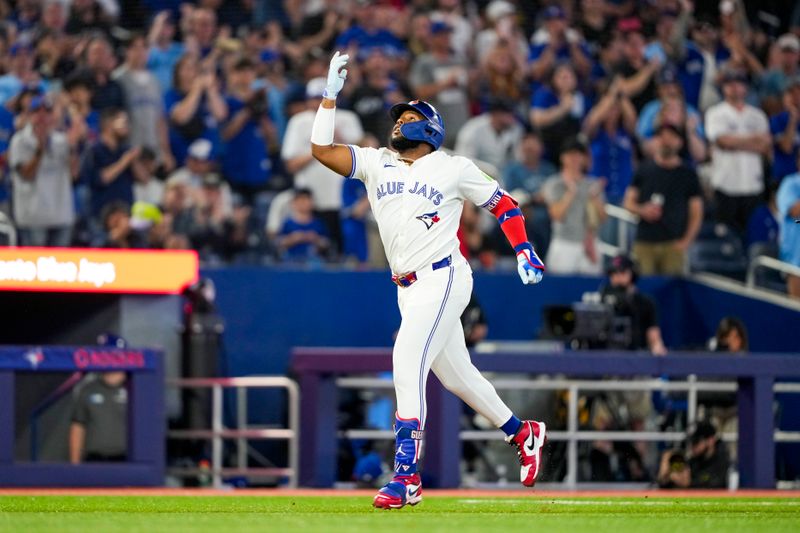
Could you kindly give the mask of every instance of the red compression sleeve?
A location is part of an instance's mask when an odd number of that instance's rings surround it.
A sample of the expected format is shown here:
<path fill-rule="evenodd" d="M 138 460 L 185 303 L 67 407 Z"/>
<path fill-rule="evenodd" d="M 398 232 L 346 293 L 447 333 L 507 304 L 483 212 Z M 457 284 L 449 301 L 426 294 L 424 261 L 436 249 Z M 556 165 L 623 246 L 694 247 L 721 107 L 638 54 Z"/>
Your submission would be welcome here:
<path fill-rule="evenodd" d="M 521 209 L 518 207 L 518 203 L 508 194 L 503 194 L 495 207 L 491 210 L 492 214 L 496 216 L 500 224 L 502 230 L 512 247 L 516 248 L 519 245 L 528 241 L 524 220 Z"/>

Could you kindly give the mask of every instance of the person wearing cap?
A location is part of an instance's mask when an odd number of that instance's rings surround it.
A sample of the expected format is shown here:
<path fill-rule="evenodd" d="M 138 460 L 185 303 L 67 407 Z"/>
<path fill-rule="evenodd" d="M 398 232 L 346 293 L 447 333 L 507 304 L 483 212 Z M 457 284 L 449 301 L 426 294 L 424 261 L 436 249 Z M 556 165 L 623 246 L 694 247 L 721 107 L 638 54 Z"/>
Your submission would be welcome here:
<path fill-rule="evenodd" d="M 633 350 L 648 350 L 654 355 L 662 356 L 668 353 L 663 341 L 658 321 L 658 314 L 656 305 L 653 299 L 639 291 L 636 284 L 638 280 L 638 269 L 634 261 L 629 256 L 621 254 L 612 258 L 606 270 L 608 281 L 600 290 L 602 301 L 614 307 L 615 316 L 630 319 L 630 342 L 626 349 Z"/>
<path fill-rule="evenodd" d="M 220 137 L 223 143 L 221 162 L 222 173 L 233 189 L 244 198 L 246 203 L 251 204 L 256 194 L 264 189 L 272 174 L 272 162 L 269 154 L 277 147 L 277 131 L 270 117 L 266 93 L 263 89 L 257 91 L 253 89 L 255 78 L 255 64 L 247 58 L 240 58 L 227 72 L 227 86 L 228 92 L 225 97 L 228 110 L 228 120 L 220 126 Z"/>
<path fill-rule="evenodd" d="M 230 194 L 227 184 L 217 172 L 208 172 L 203 175 L 199 190 L 195 191 L 190 209 L 191 215 L 191 223 L 185 231 L 193 249 L 197 250 L 204 259 L 212 257 L 230 260 L 234 254 L 246 249 L 247 225 L 251 210 L 248 206 L 233 206 L 230 199 Z"/>
<path fill-rule="evenodd" d="M 560 5 L 550 5 L 541 12 L 541 16 L 543 23 L 542 28 L 533 35 L 528 57 L 529 69 L 530 74 L 536 84 L 541 84 L 547 81 L 558 64 L 568 62 L 572 67 L 580 79 L 587 79 L 592 67 L 591 55 L 579 32 L 569 26 L 566 13 Z"/>
<path fill-rule="evenodd" d="M 206 176 L 217 171 L 217 161 L 215 157 L 213 144 L 208 139 L 196 139 L 189 147 L 184 166 L 176 170 L 168 176 L 167 183 L 178 182 L 185 184 L 188 196 L 187 201 L 189 206 L 194 205 L 202 195 L 202 187 Z M 233 207 L 233 196 L 229 184 L 223 181 L 218 187 L 221 194 L 226 214 L 231 214 Z"/>
<path fill-rule="evenodd" d="M 786 176 L 798 172 L 797 159 L 800 152 L 800 74 L 788 80 L 783 93 L 783 110 L 770 118 L 770 130 L 773 140 L 772 179 L 779 183 Z"/>
<path fill-rule="evenodd" d="M 684 163 L 680 155 L 684 143 L 682 133 L 676 126 L 665 124 L 660 126 L 655 138 L 657 144 L 651 159 L 641 164 L 634 175 L 632 182 L 626 191 L 623 206 L 639 217 L 633 251 L 644 275 L 683 275 L 688 249 L 697 237 L 703 219 L 703 202 L 699 179 L 695 171 Z"/>
<path fill-rule="evenodd" d="M 654 139 L 655 130 L 662 124 L 670 124 L 675 126 L 681 131 L 684 138 L 684 145 L 681 154 L 682 158 L 691 166 L 695 166 L 705 162 L 708 156 L 708 151 L 704 136 L 702 117 L 696 109 L 686 102 L 676 70 L 671 67 L 664 67 L 659 74 L 658 83 L 658 98 L 650 102 L 642 109 L 637 122 L 637 135 L 640 141 L 641 151 L 649 158 L 657 147 L 657 143 Z"/>
<path fill-rule="evenodd" d="M 465 14 L 465 10 L 460 0 L 437 0 L 435 9 L 430 14 L 431 19 L 443 22 L 450 26 L 453 30 L 451 38 L 451 45 L 456 53 L 462 56 L 468 56 L 473 48 L 474 31 L 470 20 Z"/>
<path fill-rule="evenodd" d="M 0 77 L 0 105 L 4 105 L 8 101 L 21 93 L 24 88 L 36 87 L 42 94 L 48 89 L 47 84 L 41 79 L 39 75 L 34 69 L 34 55 L 30 44 L 23 42 L 18 42 L 11 45 L 8 53 L 10 57 L 6 73 Z"/>
<path fill-rule="evenodd" d="M 517 450 L 520 466 L 520 482 L 529 487 L 535 485 L 546 437 L 546 424 L 533 420 L 520 420 L 497 394 L 496 390 L 471 362 L 460 320 L 472 290 L 471 268 L 461 252 L 458 236 L 465 201 L 487 209 L 495 217 L 517 256 L 517 270 L 523 285 L 534 285 L 542 281 L 545 268 L 528 239 L 519 204 L 471 160 L 440 151 L 446 136 L 446 123 L 437 109 L 427 101 L 414 100 L 393 105 L 389 111 L 394 123 L 387 148 L 335 144 L 336 97 L 344 87 L 349 56 L 336 51 L 331 59 L 324 95 L 313 122 L 310 138 L 313 157 L 338 174 L 364 183 L 392 273 L 391 281 L 397 286 L 398 304 L 402 320 L 394 346 L 393 378 L 397 402 L 395 419 L 394 476 L 373 497 L 373 507 L 395 510 L 422 502 L 422 483 L 418 469 L 424 439 L 427 409 L 425 385 L 429 372 L 434 372 L 443 384 L 507 435 L 506 442 Z M 458 434 L 450 437 L 457 443 Z"/>
<path fill-rule="evenodd" d="M 719 37 L 718 20 L 708 15 L 699 15 L 692 24 L 690 33 L 691 39 L 685 42 L 685 55 L 678 63 L 679 77 L 684 90 L 684 95 L 687 102 L 703 113 L 710 107 L 718 103 L 721 99 L 720 93 L 716 84 L 717 73 L 724 62 L 730 58 L 730 50 L 721 42 Z"/>
<path fill-rule="evenodd" d="M 519 62 L 524 62 L 529 52 L 529 44 L 518 22 L 517 8 L 512 3 L 506 0 L 493 0 L 486 7 L 484 12 L 487 23 L 487 27 L 476 34 L 473 44 L 476 58 L 479 64 L 485 64 L 490 51 L 496 46 L 501 43 L 508 46 Z M 463 54 L 454 46 L 455 51 L 463 57 L 469 57 L 469 54 Z M 454 33 L 452 41 L 459 37 Z"/>
<path fill-rule="evenodd" d="M 623 77 L 622 89 L 628 95 L 637 111 L 640 112 L 647 103 L 655 99 L 657 94 L 656 81 L 656 76 L 663 65 L 659 55 L 645 56 L 646 40 L 643 33 L 642 22 L 637 18 L 633 17 L 619 20 L 617 24 L 623 38 L 623 61 L 616 67 L 616 72 Z"/>
<path fill-rule="evenodd" d="M 467 63 L 452 52 L 450 45 L 451 29 L 446 23 L 433 21 L 431 25 L 427 52 L 417 56 L 412 63 L 409 81 L 416 97 L 429 102 L 437 108 L 448 126 L 444 143 L 448 148 L 454 146 L 457 133 L 470 117 L 469 94 L 470 77 Z"/>
<path fill-rule="evenodd" d="M 785 90 L 795 77 L 800 76 L 800 38 L 791 32 L 778 37 L 773 46 L 777 51 L 772 54 L 773 61 L 768 64 L 769 69 L 762 74 L 759 80 L 758 86 L 760 105 L 769 116 L 776 114 L 782 108 L 781 99 Z"/>
<path fill-rule="evenodd" d="M 24 246 L 70 246 L 72 229 L 75 219 L 72 190 L 74 169 L 77 163 L 77 154 L 75 148 L 78 139 L 73 131 L 67 133 L 56 130 L 52 103 L 46 96 L 36 96 L 30 102 L 30 118 L 28 124 L 11 138 L 8 157 L 12 180 L 12 196 L 13 218 L 18 230 L 20 244 Z"/>
<path fill-rule="evenodd" d="M 546 181 L 541 189 L 552 221 L 552 238 L 547 254 L 546 264 L 551 272 L 563 274 L 598 274 L 603 271 L 598 249 L 597 230 L 606 217 L 605 209 L 604 184 L 603 180 L 590 180 L 586 177 L 589 161 L 589 150 L 587 144 L 579 137 L 567 138 L 561 149 L 559 158 L 561 165 L 559 173 Z"/>
<path fill-rule="evenodd" d="M 688 440 L 689 448 L 689 456 L 688 461 L 683 453 L 677 450 L 667 450 L 662 456 L 658 475 L 659 485 L 664 488 L 723 489 L 728 487 L 728 471 L 731 465 L 730 457 L 726 447 L 718 437 L 716 429 L 711 422 L 703 420 L 697 423 Z"/>
<path fill-rule="evenodd" d="M 312 156 L 312 150 L 308 140 L 308 133 L 311 129 L 326 86 L 326 78 L 313 78 L 306 86 L 305 110 L 292 116 L 289 121 L 281 150 L 281 155 L 286 169 L 294 178 L 294 186 L 311 191 L 318 214 L 325 225 L 335 253 L 341 249 L 342 240 L 340 214 L 342 206 L 342 190 L 344 178 L 327 168 Z M 360 144 L 364 137 L 364 130 L 357 114 L 349 110 L 339 109 L 336 114 L 335 123 L 335 137 L 340 142 L 351 144 Z"/>
<path fill-rule="evenodd" d="M 312 193 L 309 189 L 296 189 L 291 204 L 289 216 L 285 222 L 277 239 L 277 245 L 284 261 L 301 262 L 316 258 L 321 258 L 329 246 L 326 229 L 321 220 L 314 216 L 314 205 Z"/>
<path fill-rule="evenodd" d="M 749 104 L 745 100 L 748 88 L 747 80 L 742 72 L 737 70 L 725 70 L 722 75 L 722 88 L 724 100 L 707 111 L 705 118 L 706 135 L 712 145 L 711 158 L 711 183 L 714 193 L 717 221 L 728 225 L 741 234 L 745 231 L 747 222 L 754 209 L 761 203 L 764 184 L 763 159 L 772 151 L 772 138 L 769 132 L 769 122 L 765 113 L 760 109 Z"/>
<path fill-rule="evenodd" d="M 358 116 L 366 133 L 370 134 L 377 138 L 382 138 L 391 126 L 390 120 L 385 110 L 393 102 L 410 99 L 411 91 L 407 84 L 402 80 L 402 76 L 397 76 L 396 62 L 395 58 L 388 56 L 381 48 L 374 48 L 369 51 L 361 62 L 362 83 L 354 89 L 349 98 L 351 108 Z"/>
<path fill-rule="evenodd" d="M 524 130 L 515 115 L 514 102 L 502 99 L 495 99 L 489 103 L 488 110 L 484 113 L 469 119 L 458 133 L 455 147 L 455 151 L 464 156 L 474 160 L 479 160 L 493 165 L 497 173 L 513 159 L 514 149 L 521 140 Z"/>
<path fill-rule="evenodd" d="M 587 78 L 592 68 L 591 54 L 580 34 L 569 26 L 566 13 L 562 7 L 557 5 L 552 5 L 547 7 L 541 12 L 542 26 L 531 38 L 531 45 L 528 54 L 528 62 L 530 75 L 534 82 L 533 89 L 535 90 L 549 79 L 554 69 L 561 63 L 569 63 L 579 78 L 583 80 Z"/>

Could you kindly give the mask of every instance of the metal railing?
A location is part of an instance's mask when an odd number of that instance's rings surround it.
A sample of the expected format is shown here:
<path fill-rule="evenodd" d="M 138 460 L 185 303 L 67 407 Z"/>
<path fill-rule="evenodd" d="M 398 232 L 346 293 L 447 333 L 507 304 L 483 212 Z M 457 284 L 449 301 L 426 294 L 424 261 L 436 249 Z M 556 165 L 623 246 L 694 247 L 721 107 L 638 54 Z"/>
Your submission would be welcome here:
<path fill-rule="evenodd" d="M 608 217 L 617 220 L 617 244 L 612 244 L 604 241 L 600 241 L 598 249 L 602 255 L 610 257 L 616 256 L 620 253 L 626 253 L 630 250 L 629 235 L 629 225 L 636 225 L 639 220 L 638 216 L 624 208 L 616 205 L 607 203 L 605 206 L 605 211 Z"/>
<path fill-rule="evenodd" d="M 602 431 L 580 430 L 578 426 L 578 400 L 580 391 L 665 391 L 685 391 L 687 395 L 687 425 L 691 426 L 697 420 L 698 392 L 737 392 L 736 382 L 719 382 L 697 381 L 696 377 L 689 375 L 686 381 L 665 381 L 658 379 L 618 380 L 520 379 L 502 379 L 490 380 L 497 390 L 568 390 L 567 431 L 548 431 L 548 438 L 555 441 L 567 441 L 567 470 L 564 482 L 565 487 L 572 490 L 577 489 L 578 457 L 578 442 L 600 440 L 623 441 L 677 442 L 687 439 L 687 433 L 682 431 L 665 432 L 651 431 Z M 394 385 L 390 379 L 370 377 L 343 377 L 336 380 L 336 385 L 343 388 L 392 389 Z M 352 439 L 388 440 L 395 438 L 392 430 L 372 430 L 356 429 L 339 432 L 341 437 Z M 470 441 L 500 440 L 504 436 L 496 430 L 463 430 L 459 435 L 461 440 Z M 778 383 L 773 386 L 776 393 L 800 394 L 800 383 Z M 800 442 L 800 432 L 778 431 L 774 435 L 775 442 Z M 739 439 L 736 432 L 721 434 L 722 439 L 727 442 L 735 442 Z"/>
<path fill-rule="evenodd" d="M 212 393 L 211 404 L 211 429 L 169 430 L 168 438 L 187 440 L 199 439 L 212 440 L 212 454 L 211 465 L 212 485 L 217 488 L 222 487 L 222 476 L 279 476 L 288 478 L 288 487 L 293 488 L 297 487 L 299 459 L 299 388 L 296 382 L 284 376 L 250 376 L 246 377 L 216 378 L 187 378 L 167 380 L 167 385 L 180 388 L 210 388 Z M 261 426 L 248 425 L 247 420 L 248 405 L 247 398 L 247 390 L 253 388 L 281 388 L 287 390 L 288 400 L 288 428 L 269 428 Z M 262 468 L 248 467 L 247 463 L 248 457 L 247 440 L 265 439 L 288 440 L 288 468 Z M 225 428 L 223 421 L 223 392 L 224 388 L 235 388 L 237 396 L 236 407 L 236 429 Z M 236 439 L 236 468 L 227 468 L 223 467 L 223 441 Z M 177 468 L 169 470 L 172 474 L 183 477 L 196 476 L 201 472 L 198 468 Z"/>
<path fill-rule="evenodd" d="M 762 255 L 756 257 L 751 260 L 748 266 L 746 281 L 747 288 L 755 288 L 755 277 L 756 271 L 760 268 L 765 268 L 800 277 L 800 267 L 787 263 L 771 257 Z"/>

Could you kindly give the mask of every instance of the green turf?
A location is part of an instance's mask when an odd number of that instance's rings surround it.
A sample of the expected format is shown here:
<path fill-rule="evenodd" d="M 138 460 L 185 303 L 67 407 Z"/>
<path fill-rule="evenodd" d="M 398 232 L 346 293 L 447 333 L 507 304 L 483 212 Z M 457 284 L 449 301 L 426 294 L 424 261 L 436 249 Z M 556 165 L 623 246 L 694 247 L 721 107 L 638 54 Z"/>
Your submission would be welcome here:
<path fill-rule="evenodd" d="M 541 499 L 522 495 L 518 498 L 427 497 L 420 505 L 395 511 L 372 510 L 369 497 L 218 497 L 28 496 L 0 497 L 0 532 L 34 533 L 38 531 L 96 533 L 129 531 L 181 533 L 185 531 L 208 531 L 218 533 L 237 531 L 398 531 L 384 528 L 406 527 L 403 531 L 479 531 L 540 533 L 579 532 L 601 533 L 606 532 L 686 533 L 695 531 L 748 533 L 757 532 L 800 532 L 800 500 L 772 499 L 625 499 L 621 498 L 591 499 L 568 497 Z"/>

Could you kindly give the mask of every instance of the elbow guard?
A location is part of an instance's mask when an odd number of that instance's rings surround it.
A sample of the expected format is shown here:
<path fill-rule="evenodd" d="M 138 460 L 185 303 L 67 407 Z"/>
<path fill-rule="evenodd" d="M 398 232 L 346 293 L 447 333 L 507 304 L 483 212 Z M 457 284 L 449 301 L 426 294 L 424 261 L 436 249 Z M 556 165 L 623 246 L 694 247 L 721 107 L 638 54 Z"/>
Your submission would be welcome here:
<path fill-rule="evenodd" d="M 502 196 L 496 204 L 491 210 L 492 214 L 497 218 L 503 232 L 511 245 L 515 248 L 521 244 L 527 242 L 527 234 L 525 228 L 525 220 L 523 214 L 516 201 L 506 191 L 501 191 Z"/>

